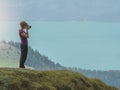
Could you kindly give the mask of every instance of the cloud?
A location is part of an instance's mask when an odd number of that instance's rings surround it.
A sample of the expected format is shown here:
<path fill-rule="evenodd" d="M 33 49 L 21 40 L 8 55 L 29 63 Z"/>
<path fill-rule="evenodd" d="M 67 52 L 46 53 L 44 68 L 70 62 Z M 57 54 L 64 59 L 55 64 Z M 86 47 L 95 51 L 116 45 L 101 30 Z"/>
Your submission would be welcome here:
<path fill-rule="evenodd" d="M 0 3 L 2 2 L 4 5 L 0 6 L 0 8 L 3 8 L 4 6 L 5 11 L 9 13 L 9 16 L 5 18 L 12 20 L 26 19 L 31 20 L 47 20 L 58 21 L 63 20 L 61 21 L 70 20 L 75 20 L 79 21 L 83 20 L 94 21 L 120 21 L 120 9 L 119 11 L 120 6 L 119 5 L 120 1 L 118 0 L 115 1 L 111 0 L 76 0 L 18 0 L 20 1 L 12 0 L 1 0 Z M 1 11 L 0 13 L 2 13 Z M 5 12 L 4 14 L 6 14 Z M 117 16 L 117 20 L 116 18 Z"/>

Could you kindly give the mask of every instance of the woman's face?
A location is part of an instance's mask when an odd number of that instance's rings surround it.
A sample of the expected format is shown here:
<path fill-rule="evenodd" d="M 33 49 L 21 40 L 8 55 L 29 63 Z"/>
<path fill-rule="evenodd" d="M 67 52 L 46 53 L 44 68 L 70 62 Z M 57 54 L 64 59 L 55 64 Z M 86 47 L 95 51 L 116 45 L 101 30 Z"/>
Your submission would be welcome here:
<path fill-rule="evenodd" d="M 28 27 L 28 24 L 25 22 L 23 22 L 19 25 L 21 25 L 22 29 L 24 29 Z"/>

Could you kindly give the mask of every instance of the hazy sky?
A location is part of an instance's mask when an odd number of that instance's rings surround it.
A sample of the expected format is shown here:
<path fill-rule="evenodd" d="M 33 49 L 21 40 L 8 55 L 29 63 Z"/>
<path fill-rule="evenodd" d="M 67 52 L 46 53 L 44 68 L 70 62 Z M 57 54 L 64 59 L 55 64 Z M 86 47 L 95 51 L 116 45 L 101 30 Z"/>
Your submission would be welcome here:
<path fill-rule="evenodd" d="M 30 25 L 32 25 L 32 29 L 30 31 L 29 45 L 34 49 L 37 49 L 40 53 L 45 55 L 55 62 L 59 62 L 61 64 L 66 66 L 79 67 L 85 69 L 90 69 L 109 70 L 119 70 L 120 66 L 120 41 L 119 43 L 120 35 L 120 26 L 119 28 L 120 23 L 109 23 L 83 22 L 29 22 Z M 11 40 L 15 41 L 20 42 L 20 41 L 18 33 L 19 26 L 19 22 L 2 22 L 0 28 L 1 33 L 0 34 L 0 40 Z"/>
<path fill-rule="evenodd" d="M 0 0 L 0 20 L 19 20 L 23 19 L 28 20 L 33 20 L 40 21 L 38 20 L 55 21 L 67 21 L 65 20 L 74 21 L 97 21 L 114 22 L 119 22 L 120 20 L 120 0 Z"/>
<path fill-rule="evenodd" d="M 120 8 L 120 4 L 119 6 L 120 0 L 0 0 L 0 40 L 13 40 L 19 42 L 20 40 L 18 35 L 19 23 L 22 20 L 27 20 L 30 25 L 32 25 L 32 29 L 30 31 L 29 45 L 35 49 L 39 50 L 39 52 L 47 56 L 54 61 L 66 66 L 81 67 L 79 68 L 88 69 L 111 70 L 111 69 L 118 70 L 120 69 L 120 41 L 119 43 L 120 35 Z"/>

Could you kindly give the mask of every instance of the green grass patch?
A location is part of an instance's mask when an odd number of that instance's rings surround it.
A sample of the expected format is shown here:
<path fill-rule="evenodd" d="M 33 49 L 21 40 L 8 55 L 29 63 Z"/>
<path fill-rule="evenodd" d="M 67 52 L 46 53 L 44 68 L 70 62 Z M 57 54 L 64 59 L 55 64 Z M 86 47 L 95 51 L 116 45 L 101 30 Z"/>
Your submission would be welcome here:
<path fill-rule="evenodd" d="M 8 68 L 0 68 L 0 90 L 118 90 L 115 88 L 107 85 L 101 81 L 97 79 L 90 79 L 79 73 L 65 70 L 53 71 L 54 70 L 48 71 L 38 71 L 26 69 Z"/>

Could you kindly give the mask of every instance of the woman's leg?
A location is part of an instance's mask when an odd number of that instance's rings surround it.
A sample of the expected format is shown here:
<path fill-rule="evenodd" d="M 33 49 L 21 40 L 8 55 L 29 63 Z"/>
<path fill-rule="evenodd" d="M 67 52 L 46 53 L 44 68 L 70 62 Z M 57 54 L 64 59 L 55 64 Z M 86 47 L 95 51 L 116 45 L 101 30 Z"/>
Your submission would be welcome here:
<path fill-rule="evenodd" d="M 21 51 L 20 62 L 20 66 L 18 67 L 23 68 L 25 68 L 24 64 L 26 60 L 27 57 L 28 47 L 27 45 L 21 45 Z"/>

